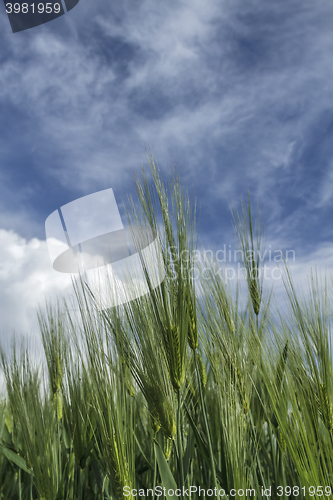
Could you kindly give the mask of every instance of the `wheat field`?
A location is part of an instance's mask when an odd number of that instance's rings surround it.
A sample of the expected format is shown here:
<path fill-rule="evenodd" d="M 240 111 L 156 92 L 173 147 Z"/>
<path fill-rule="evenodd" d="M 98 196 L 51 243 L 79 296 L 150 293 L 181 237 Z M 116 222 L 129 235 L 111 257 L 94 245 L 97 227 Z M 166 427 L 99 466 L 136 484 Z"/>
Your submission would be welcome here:
<path fill-rule="evenodd" d="M 192 256 L 198 241 L 196 203 L 174 174 L 164 182 L 154 158 L 149 156 L 150 169 L 136 178 L 137 200 L 129 199 L 127 205 L 128 224 L 151 227 L 159 236 L 166 277 L 159 287 L 150 289 L 150 293 L 120 306 L 101 311 L 95 306 L 93 294 L 81 279 L 75 285 L 78 319 L 73 317 L 68 303 L 64 299 L 37 312 L 44 351 L 45 370 L 32 361 L 27 347 L 14 345 L 10 353 L 1 350 L 0 366 L 6 381 L 6 396 L 0 403 L 0 500 L 92 500 L 134 498 L 249 498 L 332 498 L 333 458 L 333 390 L 331 336 L 332 283 L 321 284 L 314 273 L 311 278 L 309 295 L 305 298 L 296 290 L 287 264 L 282 265 L 288 308 L 287 312 L 272 305 L 272 297 L 257 272 L 260 263 L 255 256 L 244 263 L 247 270 L 246 293 L 240 294 L 238 285 L 230 288 L 214 270 L 214 262 L 192 262 Z M 238 211 L 233 209 L 233 221 L 239 247 L 243 252 L 259 250 L 264 243 L 265 225 L 260 211 L 253 213 L 250 198 Z M 203 265 L 206 279 L 200 271 Z"/>

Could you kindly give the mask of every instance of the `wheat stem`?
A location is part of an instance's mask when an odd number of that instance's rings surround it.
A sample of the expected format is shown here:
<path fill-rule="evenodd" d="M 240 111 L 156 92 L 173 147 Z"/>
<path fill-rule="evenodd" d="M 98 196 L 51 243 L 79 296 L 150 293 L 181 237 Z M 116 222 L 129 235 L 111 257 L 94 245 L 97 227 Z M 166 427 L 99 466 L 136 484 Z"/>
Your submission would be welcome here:
<path fill-rule="evenodd" d="M 156 485 L 157 469 L 157 462 L 155 446 L 153 446 L 154 454 L 154 465 L 153 482 L 153 497 L 155 500 L 155 489 Z M 155 431 L 153 439 L 155 443 L 156 440 L 156 435 L 157 433 Z"/>
<path fill-rule="evenodd" d="M 207 416 L 206 407 L 203 396 L 202 389 L 202 384 L 198 365 L 197 358 L 197 351 L 194 351 L 194 355 L 195 365 L 198 381 L 199 392 L 204 421 L 205 429 L 208 442 L 208 446 L 211 470 L 213 477 L 213 486 L 218 489 L 218 486 L 216 478 L 216 472 L 213 452 L 210 431 Z"/>
<path fill-rule="evenodd" d="M 180 487 L 183 492 L 184 482 L 183 457 L 182 437 L 181 422 L 181 399 L 180 390 L 177 391 L 178 401 L 177 422 L 177 434 L 178 454 L 179 460 L 180 482 Z M 182 495 L 180 498 L 183 499 Z"/>

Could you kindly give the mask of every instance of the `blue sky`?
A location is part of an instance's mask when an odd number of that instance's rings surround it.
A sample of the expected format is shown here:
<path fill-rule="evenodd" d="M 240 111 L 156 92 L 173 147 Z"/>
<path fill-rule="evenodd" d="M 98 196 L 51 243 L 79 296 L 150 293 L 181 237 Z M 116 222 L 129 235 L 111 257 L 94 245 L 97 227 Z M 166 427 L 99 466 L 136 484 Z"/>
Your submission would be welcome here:
<path fill-rule="evenodd" d="M 195 188 L 201 212 L 201 235 L 206 247 L 233 243 L 230 206 L 246 196 L 248 189 L 261 206 L 268 205 L 269 241 L 273 248 L 293 248 L 296 252 L 295 273 L 300 278 L 310 263 L 332 268 L 333 228 L 333 5 L 332 0 L 282 0 L 270 2 L 266 0 L 152 0 L 112 2 L 108 0 L 81 0 L 71 12 L 47 24 L 19 33 L 11 33 L 4 6 L 0 4 L 0 302 L 1 327 L 8 337 L 13 328 L 20 331 L 32 329 L 36 304 L 59 283 L 60 277 L 50 273 L 50 263 L 45 242 L 44 219 L 57 208 L 81 196 L 112 187 L 118 202 L 134 191 L 134 172 L 139 172 L 142 164 L 146 164 L 145 144 L 153 149 L 160 166 L 165 173 L 176 164 L 182 180 Z"/>

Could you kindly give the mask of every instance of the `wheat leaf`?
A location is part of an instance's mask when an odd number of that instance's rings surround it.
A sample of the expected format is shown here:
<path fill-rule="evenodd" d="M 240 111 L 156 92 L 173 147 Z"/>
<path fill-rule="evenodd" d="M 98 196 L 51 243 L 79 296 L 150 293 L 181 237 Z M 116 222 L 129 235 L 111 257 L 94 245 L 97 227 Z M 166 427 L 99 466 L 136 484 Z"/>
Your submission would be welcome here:
<path fill-rule="evenodd" d="M 177 490 L 177 486 L 174 478 L 165 457 L 163 451 L 155 439 L 154 441 L 155 451 L 159 469 L 161 476 L 163 487 L 167 488 L 166 489 L 166 496 L 168 500 L 173 500 L 167 493 L 169 489 Z"/>

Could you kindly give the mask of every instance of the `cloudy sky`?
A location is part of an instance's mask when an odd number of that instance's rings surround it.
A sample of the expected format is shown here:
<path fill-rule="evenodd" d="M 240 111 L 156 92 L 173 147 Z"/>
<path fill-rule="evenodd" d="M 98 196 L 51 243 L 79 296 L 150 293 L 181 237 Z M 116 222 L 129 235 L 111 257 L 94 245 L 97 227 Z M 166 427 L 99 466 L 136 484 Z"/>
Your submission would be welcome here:
<path fill-rule="evenodd" d="M 266 208 L 269 221 L 268 241 L 272 249 L 294 249 L 296 257 L 293 267 L 299 280 L 312 264 L 333 269 L 333 0 L 149 0 L 113 2 L 109 0 L 80 0 L 79 4 L 66 15 L 39 27 L 13 34 L 2 1 L 0 5 L 0 338 L 10 339 L 14 332 L 35 335 L 35 307 L 62 285 L 63 275 L 52 270 L 45 240 L 45 218 L 60 206 L 85 195 L 112 187 L 121 210 L 121 200 L 134 191 L 134 175 L 146 161 L 145 146 L 152 148 L 163 172 L 176 165 L 183 181 L 194 187 L 201 211 L 201 236 L 205 246 L 219 248 L 233 243 L 230 205 L 239 203 L 249 189 L 253 200 Z"/>

